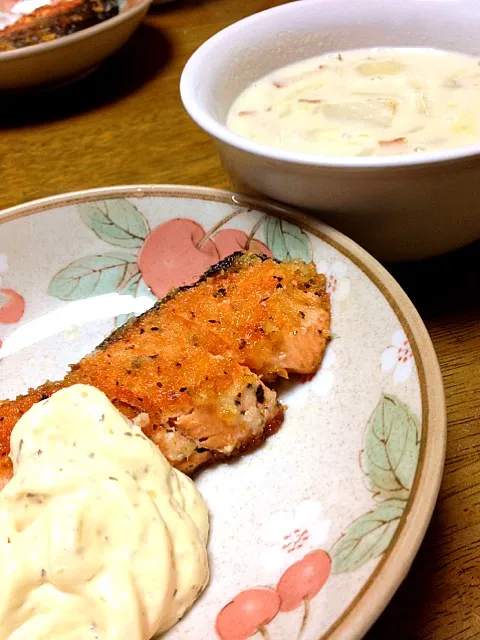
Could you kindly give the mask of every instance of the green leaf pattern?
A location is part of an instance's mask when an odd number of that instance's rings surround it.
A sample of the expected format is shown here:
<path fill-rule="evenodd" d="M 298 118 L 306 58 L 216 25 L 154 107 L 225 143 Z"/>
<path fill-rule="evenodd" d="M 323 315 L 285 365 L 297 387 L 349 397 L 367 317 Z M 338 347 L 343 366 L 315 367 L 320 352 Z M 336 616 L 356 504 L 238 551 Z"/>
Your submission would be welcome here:
<path fill-rule="evenodd" d="M 86 226 L 93 230 L 99 238 L 110 244 L 124 248 L 137 249 L 142 246 L 149 232 L 148 222 L 135 206 L 125 199 L 113 199 L 80 204 L 78 208 L 79 215 Z"/>
<path fill-rule="evenodd" d="M 413 484 L 418 461 L 420 442 L 420 422 L 407 405 L 391 394 L 383 394 L 366 427 L 364 450 L 361 457 L 363 470 L 368 479 L 371 491 L 380 499 L 387 499 L 391 497 L 407 499 Z"/>
<path fill-rule="evenodd" d="M 406 504 L 403 500 L 392 499 L 379 504 L 373 510 L 362 516 L 351 524 L 348 530 L 337 542 L 331 551 L 333 573 L 340 573 L 357 569 L 369 560 L 381 555 L 388 547 L 398 526 Z"/>
<path fill-rule="evenodd" d="M 112 252 L 101 255 L 88 256 L 74 261 L 55 275 L 49 285 L 48 294 L 65 301 L 79 300 L 107 293 L 115 292 L 138 271 L 136 257 L 130 254 L 121 252 Z"/>
<path fill-rule="evenodd" d="M 266 242 L 275 257 L 280 260 L 293 259 L 299 259 L 305 262 L 311 262 L 312 258 L 312 250 L 310 242 L 305 232 L 299 227 L 281 219 L 269 216 L 266 220 L 265 225 L 265 234 Z"/>
<path fill-rule="evenodd" d="M 331 549 L 333 572 L 339 573 L 356 570 L 368 561 L 377 557 L 384 553 L 390 544 L 404 512 L 414 480 L 418 462 L 420 446 L 420 423 L 418 418 L 407 405 L 394 395 L 383 393 L 367 424 L 361 460 L 362 469 L 368 479 L 369 487 L 379 502 L 374 508 L 353 522 Z"/>

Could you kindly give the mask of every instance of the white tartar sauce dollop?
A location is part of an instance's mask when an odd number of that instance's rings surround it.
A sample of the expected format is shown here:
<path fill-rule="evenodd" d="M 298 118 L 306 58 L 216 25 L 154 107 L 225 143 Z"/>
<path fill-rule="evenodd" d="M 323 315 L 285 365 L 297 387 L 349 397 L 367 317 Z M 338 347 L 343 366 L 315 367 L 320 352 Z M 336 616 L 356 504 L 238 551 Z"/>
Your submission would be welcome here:
<path fill-rule="evenodd" d="M 0 563 L 2 574 L 0 594 L 0 639 L 7 640 L 146 640 L 176 624 L 209 582 L 209 571 L 206 547 L 209 527 L 207 507 L 201 495 L 189 478 L 172 468 L 158 449 L 137 426 L 120 414 L 103 393 L 90 386 L 77 385 L 64 389 L 32 407 L 16 424 L 11 437 L 11 454 L 15 476 L 0 493 Z"/>

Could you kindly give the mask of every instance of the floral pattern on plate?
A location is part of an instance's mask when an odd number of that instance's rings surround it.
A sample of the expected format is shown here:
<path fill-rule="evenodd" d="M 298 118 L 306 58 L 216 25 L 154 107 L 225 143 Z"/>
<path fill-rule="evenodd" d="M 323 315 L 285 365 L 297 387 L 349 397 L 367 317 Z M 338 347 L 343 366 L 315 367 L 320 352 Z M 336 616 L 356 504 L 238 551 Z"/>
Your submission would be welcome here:
<path fill-rule="evenodd" d="M 85 256 L 72 262 L 54 276 L 47 292 L 61 300 L 70 301 L 113 292 L 137 296 L 150 293 L 161 299 L 172 289 L 193 283 L 211 266 L 236 251 L 248 250 L 283 260 L 294 258 L 310 261 L 312 256 L 311 246 L 307 236 L 299 227 L 273 217 L 264 216 L 259 219 L 248 233 L 235 229 L 221 229 L 232 219 L 245 213 L 245 209 L 239 209 L 227 215 L 207 231 L 196 221 L 186 218 L 171 219 L 151 229 L 148 221 L 135 205 L 124 199 L 114 199 L 79 205 L 78 210 L 81 221 L 102 240 L 118 249 L 98 255 Z M 267 245 L 254 238 L 264 224 Z M 122 315 L 117 320 L 117 325 L 125 322 L 130 315 Z"/>
<path fill-rule="evenodd" d="M 291 611 L 303 604 L 304 612 L 297 638 L 301 638 L 309 621 L 311 601 L 320 591 L 330 574 L 338 574 L 354 571 L 385 552 L 390 544 L 405 510 L 417 467 L 420 442 L 420 424 L 416 415 L 395 396 L 383 393 L 367 424 L 364 437 L 364 447 L 361 453 L 361 464 L 368 486 L 377 504 L 350 524 L 328 552 L 324 548 L 328 540 L 331 523 L 325 516 L 321 503 L 308 500 L 299 503 L 292 516 L 281 512 L 274 513 L 258 530 L 258 538 L 272 545 L 259 553 L 261 561 L 268 571 L 280 570 L 290 562 L 274 590 L 278 597 L 278 605 L 275 610 L 273 593 L 254 588 L 241 593 L 225 606 L 217 616 L 216 629 L 221 640 L 246 640 L 259 631 L 266 638 L 270 637 L 266 627 L 279 613 Z"/>
<path fill-rule="evenodd" d="M 409 378 L 412 372 L 414 364 L 413 360 L 414 356 L 408 339 L 403 329 L 398 329 L 393 333 L 391 343 L 382 354 L 381 359 L 381 368 L 384 373 L 393 373 L 393 379 L 396 384 L 404 382 Z"/>
<path fill-rule="evenodd" d="M 267 571 L 274 573 L 284 570 L 293 562 L 302 558 L 307 552 L 327 543 L 330 526 L 330 522 L 325 516 L 322 504 L 312 500 L 304 500 L 296 506 L 292 512 L 279 511 L 270 515 L 267 521 L 258 528 L 258 539 L 265 545 L 258 549 L 260 560 Z"/>

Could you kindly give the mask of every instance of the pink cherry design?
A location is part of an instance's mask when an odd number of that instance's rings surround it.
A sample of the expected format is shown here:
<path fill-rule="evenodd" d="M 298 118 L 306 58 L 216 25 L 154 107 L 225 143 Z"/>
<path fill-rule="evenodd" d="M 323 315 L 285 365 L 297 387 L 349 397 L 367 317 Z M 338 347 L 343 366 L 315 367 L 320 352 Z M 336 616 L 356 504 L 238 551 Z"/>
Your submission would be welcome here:
<path fill-rule="evenodd" d="M 220 260 L 218 251 L 214 243 L 208 239 L 204 243 L 205 232 L 202 226 L 193 220 L 176 218 L 168 221 L 156 227 L 148 236 L 138 255 L 138 263 L 143 279 L 157 297 L 162 298 L 173 288 L 194 283 L 211 265 Z"/>
<path fill-rule="evenodd" d="M 245 251 L 247 248 L 248 236 L 242 231 L 234 229 L 225 229 L 216 234 L 214 238 L 214 241 L 219 253 L 221 259 L 222 259 L 235 252 L 240 251 Z M 272 253 L 266 245 L 253 238 L 250 242 L 248 249 L 252 252 L 258 254 L 264 254 L 271 257 Z"/>
<path fill-rule="evenodd" d="M 14 324 L 22 318 L 25 308 L 25 302 L 22 296 L 12 289 L 4 288 L 0 290 L 0 323 L 5 324 Z"/>
<path fill-rule="evenodd" d="M 277 586 L 277 591 L 281 600 L 280 610 L 284 612 L 292 611 L 300 606 L 306 601 L 311 600 L 321 589 L 326 582 L 329 576 L 331 568 L 331 559 L 327 552 L 320 550 L 316 550 L 306 555 L 302 560 L 291 565 L 284 573 L 281 577 Z"/>
<path fill-rule="evenodd" d="M 328 579 L 331 569 L 331 559 L 328 553 L 322 550 L 316 550 L 306 555 L 302 560 L 291 565 L 281 577 L 277 586 L 277 591 L 281 600 L 280 611 L 285 612 L 293 611 L 303 604 L 304 608 L 304 616 L 296 640 L 300 640 L 308 622 L 310 611 L 310 601 L 317 595 Z"/>
<path fill-rule="evenodd" d="M 263 633 L 264 637 L 268 637 L 264 626 L 270 622 L 278 613 L 280 606 L 280 598 L 276 590 L 266 587 L 259 587 L 244 591 L 239 594 L 221 610 L 216 619 L 216 631 L 221 640 L 246 640 L 257 632 Z"/>

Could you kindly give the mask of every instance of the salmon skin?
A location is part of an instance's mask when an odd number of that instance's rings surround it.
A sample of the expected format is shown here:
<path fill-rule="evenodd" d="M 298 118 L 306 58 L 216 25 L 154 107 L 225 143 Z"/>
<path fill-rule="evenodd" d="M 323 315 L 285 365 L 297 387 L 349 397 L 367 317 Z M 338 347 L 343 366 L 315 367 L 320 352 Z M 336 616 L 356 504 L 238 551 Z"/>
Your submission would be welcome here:
<path fill-rule="evenodd" d="M 40 7 L 0 31 L 0 52 L 12 50 L 54 40 L 62 36 L 71 34 L 97 24 L 118 14 L 119 9 L 117 0 L 61 0 L 54 4 Z"/>
<path fill-rule="evenodd" d="M 122 413 L 138 422 L 146 434 L 156 443 L 173 466 L 189 474 L 202 466 L 243 454 L 257 446 L 269 435 L 279 428 L 283 419 L 283 410 L 274 391 L 265 384 L 293 373 L 308 375 L 315 373 L 320 365 L 330 334 L 330 305 L 324 276 L 317 273 L 314 265 L 293 260 L 282 262 L 248 253 L 235 253 L 211 268 L 193 285 L 175 290 L 140 317 L 132 319 L 113 333 L 90 354 L 73 366 L 62 381 L 47 383 L 16 399 L 0 401 L 0 483 L 6 483 L 11 475 L 11 464 L 8 456 L 10 434 L 16 422 L 34 403 L 47 398 L 59 389 L 78 383 L 90 384 L 102 390 Z"/>

